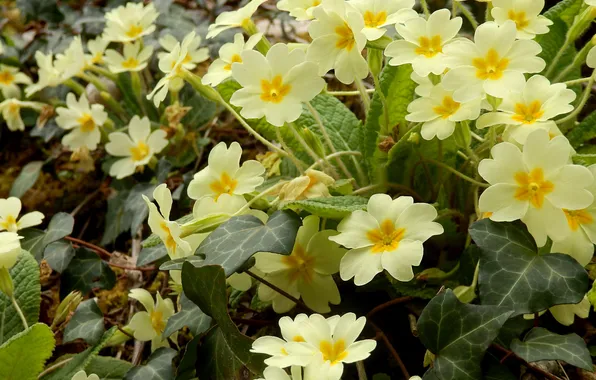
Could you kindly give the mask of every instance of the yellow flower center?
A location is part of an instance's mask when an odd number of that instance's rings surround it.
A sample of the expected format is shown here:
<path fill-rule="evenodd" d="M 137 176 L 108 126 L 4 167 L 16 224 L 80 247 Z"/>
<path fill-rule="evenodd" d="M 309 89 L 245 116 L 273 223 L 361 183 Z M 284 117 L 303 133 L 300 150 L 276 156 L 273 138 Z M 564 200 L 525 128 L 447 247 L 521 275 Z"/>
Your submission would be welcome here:
<path fill-rule="evenodd" d="M 540 101 L 537 100 L 530 103 L 529 105 L 521 103 L 517 103 L 514 108 L 515 113 L 512 117 L 513 120 L 520 122 L 524 124 L 532 124 L 536 122 L 540 117 L 542 117 L 545 111 L 543 110 Z"/>
<path fill-rule="evenodd" d="M 569 226 L 572 231 L 577 231 L 581 225 L 591 224 L 594 220 L 591 214 L 590 214 L 585 210 L 571 210 L 563 209 L 566 216 L 567 220 Z"/>
<path fill-rule="evenodd" d="M 240 55 L 238 54 L 234 54 L 236 55 L 233 55 L 230 61 L 231 62 L 224 66 L 224 70 L 230 71 L 232 68 L 232 64 L 235 63 L 242 63 L 242 59 Z"/>
<path fill-rule="evenodd" d="M 11 232 L 16 231 L 18 228 L 16 221 L 16 219 L 13 215 L 9 215 L 1 221 L 0 222 L 0 226 L 1 228 Z"/>
<path fill-rule="evenodd" d="M 216 194 L 215 198 L 216 200 L 223 194 L 233 194 L 234 191 L 238 184 L 237 180 L 232 178 L 227 172 L 223 172 L 220 177 L 220 179 L 213 182 L 209 185 L 210 189 Z"/>
<path fill-rule="evenodd" d="M 332 366 L 339 363 L 348 356 L 348 352 L 344 349 L 346 349 L 344 340 L 341 339 L 333 343 L 328 341 L 322 341 L 319 346 L 321 352 L 325 361 L 330 361 Z"/>
<path fill-rule="evenodd" d="M 20 105 L 15 102 L 12 102 L 8 107 L 8 113 L 14 116 L 18 116 L 20 111 Z"/>
<path fill-rule="evenodd" d="M 301 335 L 297 335 L 292 338 L 293 343 L 294 342 L 305 342 L 305 340 Z"/>
<path fill-rule="evenodd" d="M 554 191 L 554 184 L 551 182 L 544 179 L 543 168 L 535 168 L 530 173 L 522 172 L 516 173 L 514 177 L 519 186 L 514 195 L 517 200 L 524 201 L 528 201 L 536 208 L 541 208 L 543 205 L 545 196 L 553 191 Z"/>
<path fill-rule="evenodd" d="M 266 102 L 279 103 L 283 101 L 284 97 L 290 93 L 292 87 L 288 84 L 283 84 L 283 80 L 280 74 L 273 78 L 271 82 L 265 79 L 261 80 L 261 85 L 262 93 L 260 99 Z"/>
<path fill-rule="evenodd" d="M 131 158 L 132 156 L 133 161 L 141 161 L 145 159 L 149 154 L 150 149 L 148 145 L 141 141 L 139 142 L 138 142 L 136 146 L 130 148 Z"/>
<path fill-rule="evenodd" d="M 526 15 L 525 11 L 515 12 L 515 10 L 509 10 L 508 13 L 508 19 L 509 19 L 515 22 L 518 30 L 524 29 L 524 28 L 528 27 L 530 22 Z"/>
<path fill-rule="evenodd" d="M 487 53 L 487 55 L 483 58 L 477 58 L 473 59 L 472 64 L 476 69 L 476 77 L 483 80 L 489 79 L 492 80 L 497 80 L 502 77 L 504 72 L 507 68 L 509 66 L 510 60 L 506 58 L 500 58 L 498 52 L 494 49 L 491 48 Z"/>
<path fill-rule="evenodd" d="M 175 255 L 176 251 L 177 245 L 170 230 L 165 221 L 161 221 L 160 227 L 167 235 L 166 240 L 165 238 L 164 244 L 168 249 L 170 251 Z"/>
<path fill-rule="evenodd" d="M 87 133 L 92 131 L 95 129 L 96 125 L 92 117 L 89 113 L 86 113 L 78 119 L 77 120 L 80 126 L 81 131 L 83 132 L 87 132 Z"/>
<path fill-rule="evenodd" d="M 461 105 L 459 102 L 454 101 L 451 96 L 445 96 L 442 101 L 441 105 L 433 107 L 433 111 L 444 119 L 447 119 L 458 111 Z"/>
<path fill-rule="evenodd" d="M 375 28 L 385 24 L 385 23 L 387 19 L 387 12 L 383 11 L 380 12 L 376 14 L 370 11 L 366 11 L 364 15 L 363 14 L 365 26 L 368 27 Z"/>
<path fill-rule="evenodd" d="M 165 329 L 166 325 L 163 319 L 163 314 L 159 311 L 155 311 L 155 310 L 150 313 L 150 317 L 152 326 L 155 331 L 160 333 L 161 335 Z"/>
<path fill-rule="evenodd" d="M 9 85 L 13 83 L 14 79 L 15 79 L 13 74 L 9 71 L 8 70 L 4 71 L 0 71 L 0 83 L 4 85 Z"/>
<path fill-rule="evenodd" d="M 314 0 L 312 3 L 311 7 L 315 7 L 321 4 L 321 0 Z"/>
<path fill-rule="evenodd" d="M 134 57 L 130 57 L 121 63 L 122 67 L 129 69 L 133 69 L 137 67 L 139 65 L 139 61 L 135 58 Z"/>
<path fill-rule="evenodd" d="M 94 63 L 103 63 L 103 53 L 99 52 L 92 57 L 91 62 Z"/>
<path fill-rule="evenodd" d="M 126 33 L 126 37 L 127 36 L 130 38 L 137 38 L 144 30 L 142 26 L 136 25 L 131 25 L 129 29 Z"/>
<path fill-rule="evenodd" d="M 386 219 L 380 224 L 380 228 L 367 231 L 367 236 L 369 240 L 374 246 L 370 249 L 374 253 L 381 253 L 387 251 L 393 251 L 397 249 L 401 240 L 402 240 L 405 234 L 405 228 L 395 228 L 393 221 Z"/>
<path fill-rule="evenodd" d="M 307 254 L 304 248 L 300 244 L 296 244 L 291 254 L 292 255 L 282 257 L 282 262 L 291 270 L 289 275 L 291 283 L 300 279 L 309 284 L 313 279 L 314 271 L 315 258 Z"/>
<path fill-rule="evenodd" d="M 339 49 L 344 49 L 350 52 L 354 48 L 356 41 L 352 30 L 346 22 L 344 25 L 336 27 L 335 30 L 338 38 L 335 46 Z"/>
<path fill-rule="evenodd" d="M 431 58 L 438 54 L 438 53 L 442 53 L 442 40 L 440 35 L 436 35 L 430 38 L 422 35 L 419 39 L 419 47 L 415 48 L 415 53 L 419 55 L 423 55 L 427 57 L 427 58 Z"/>

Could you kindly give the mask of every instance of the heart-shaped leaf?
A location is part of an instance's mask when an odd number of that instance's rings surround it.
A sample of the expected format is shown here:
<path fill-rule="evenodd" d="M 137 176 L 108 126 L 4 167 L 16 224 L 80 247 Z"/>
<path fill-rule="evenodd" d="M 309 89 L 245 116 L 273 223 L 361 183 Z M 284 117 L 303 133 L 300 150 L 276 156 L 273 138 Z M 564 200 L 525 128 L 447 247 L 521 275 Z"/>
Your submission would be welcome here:
<path fill-rule="evenodd" d="M 67 343 L 79 338 L 84 340 L 91 345 L 97 343 L 102 336 L 105 330 L 104 324 L 103 315 L 96 302 L 95 299 L 90 299 L 81 303 L 76 309 L 74 314 L 65 329 L 64 334 L 63 341 Z"/>

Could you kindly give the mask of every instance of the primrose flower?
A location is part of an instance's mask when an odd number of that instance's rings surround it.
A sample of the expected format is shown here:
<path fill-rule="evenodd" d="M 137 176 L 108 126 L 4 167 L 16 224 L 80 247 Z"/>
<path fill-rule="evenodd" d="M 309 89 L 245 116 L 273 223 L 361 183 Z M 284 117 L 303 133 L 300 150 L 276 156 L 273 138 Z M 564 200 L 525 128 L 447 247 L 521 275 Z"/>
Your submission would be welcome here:
<path fill-rule="evenodd" d="M 596 46 L 593 46 L 588 53 L 586 60 L 586 62 L 587 66 L 593 69 L 596 69 Z"/>
<path fill-rule="evenodd" d="M 135 41 L 154 32 L 155 28 L 154 22 L 159 15 L 152 2 L 145 6 L 141 3 L 128 2 L 125 6 L 120 6 L 105 14 L 106 24 L 103 35 L 106 40 L 125 43 Z"/>
<path fill-rule="evenodd" d="M 24 215 L 19 219 L 19 215 L 21 211 L 22 204 L 19 198 L 14 197 L 10 197 L 6 199 L 0 198 L 0 231 L 16 232 L 20 230 L 41 224 L 44 216 L 41 212 L 37 211 L 31 212 Z"/>
<path fill-rule="evenodd" d="M 307 50 L 307 60 L 317 63 L 319 70 L 319 75 L 325 75 L 329 70 L 334 69 L 336 78 L 344 84 L 349 84 L 368 76 L 368 65 L 361 53 L 365 46 L 367 40 L 366 36 L 362 31 L 365 27 L 364 20 L 361 14 L 342 0 L 327 0 L 313 10 L 315 20 L 311 22 L 308 28 L 309 33 L 313 40 Z"/>
<path fill-rule="evenodd" d="M 230 103 L 238 107 L 242 107 L 240 114 L 246 118 L 255 119 L 265 117 L 268 122 L 276 126 L 282 126 L 286 123 L 295 121 L 299 118 L 303 110 L 302 103 L 310 101 L 324 89 L 326 83 L 317 73 L 317 67 L 315 63 L 306 61 L 305 52 L 299 49 L 289 51 L 288 46 L 284 44 L 276 44 L 268 52 L 266 56 L 256 51 L 246 50 L 241 54 L 242 62 L 232 63 L 232 75 L 243 87 L 235 92 L 230 99 Z"/>
<path fill-rule="evenodd" d="M 267 367 L 263 373 L 264 377 L 256 380 L 319 380 L 323 378 L 320 374 L 309 374 L 306 369 L 303 378 L 302 372 L 302 368 L 299 366 L 291 366 L 291 375 L 288 375 L 286 371 L 278 367 Z"/>
<path fill-rule="evenodd" d="M 28 76 L 23 73 L 21 73 L 17 67 L 9 66 L 0 64 L 0 90 L 5 99 L 14 98 L 19 98 L 21 94 L 18 84 L 32 84 L 31 80 Z"/>
<path fill-rule="evenodd" d="M 287 350 L 287 346 L 289 342 L 304 342 L 303 331 L 304 324 L 309 320 L 307 314 L 298 314 L 293 321 L 288 315 L 281 318 L 278 321 L 283 339 L 272 336 L 263 336 L 256 339 L 253 343 L 251 352 L 264 354 L 272 356 L 264 361 L 266 365 L 282 368 L 288 367 L 292 365 L 300 365 L 304 366 L 310 362 L 310 358 L 306 358 L 297 356 L 290 356 Z"/>
<path fill-rule="evenodd" d="M 553 22 L 540 14 L 545 4 L 545 0 L 492 0 L 493 8 L 491 13 L 496 23 L 501 25 L 508 20 L 515 22 L 517 30 L 517 39 L 533 39 L 536 35 L 548 33 L 549 27 Z"/>
<path fill-rule="evenodd" d="M 99 380 L 101 379 L 97 376 L 99 375 L 93 374 L 87 375 L 85 371 L 83 370 L 82 370 L 78 372 L 70 379 L 73 380 Z"/>
<path fill-rule="evenodd" d="M 105 53 L 105 62 L 108 66 L 109 70 L 114 73 L 118 73 L 130 71 L 140 71 L 146 67 L 153 51 L 153 46 L 146 46 L 141 49 L 141 40 L 134 43 L 125 44 L 123 50 L 123 55 L 112 49 L 108 49 Z"/>
<path fill-rule="evenodd" d="M 319 231 L 320 218 L 312 215 L 303 219 L 303 225 L 299 228 L 292 253 L 288 256 L 271 253 L 260 252 L 255 255 L 257 269 L 266 274 L 265 279 L 297 298 L 302 298 L 307 306 L 318 312 L 325 313 L 331 311 L 328 303 L 339 304 L 341 300 L 339 291 L 332 275 L 338 272 L 340 262 L 346 250 L 328 239 L 337 233 L 331 230 Z M 260 299 L 273 302 L 273 309 L 278 313 L 286 313 L 294 307 L 295 303 L 261 283 L 258 290 Z"/>
<path fill-rule="evenodd" d="M 188 187 L 188 194 L 191 199 L 199 200 L 205 197 L 211 197 L 217 199 L 224 194 L 232 195 L 243 198 L 243 195 L 254 191 L 257 186 L 261 185 L 264 181 L 263 174 L 266 171 L 262 164 L 257 161 L 251 160 L 245 161 L 240 167 L 240 161 L 242 153 L 241 145 L 236 142 L 230 143 L 229 149 L 224 142 L 220 142 L 210 151 L 208 159 L 208 166 L 195 174 Z"/>
<path fill-rule="evenodd" d="M 313 17 L 313 10 L 321 4 L 322 0 L 281 0 L 277 3 L 277 7 L 279 10 L 289 12 L 290 16 L 296 18 L 296 20 L 301 21 L 311 20 Z"/>
<path fill-rule="evenodd" d="M 209 52 L 208 48 L 201 48 L 200 45 L 202 41 L 201 37 L 197 35 L 195 31 L 192 31 L 186 35 L 181 43 L 181 45 L 186 47 L 186 54 L 183 59 L 182 66 L 188 70 L 193 70 L 197 64 L 206 61 L 209 57 Z M 167 35 L 159 39 L 160 45 L 168 52 L 172 52 L 178 44 L 176 38 L 171 35 Z M 162 52 L 158 54 L 158 59 L 164 57 L 167 53 Z"/>
<path fill-rule="evenodd" d="M 339 235 L 328 238 L 350 249 L 343 258 L 340 264 L 340 275 L 343 280 L 347 281 L 353 278 L 356 285 L 360 286 L 370 282 L 377 273 L 387 270 L 391 276 L 400 281 L 410 281 L 414 276 L 412 266 L 419 266 L 423 256 L 423 243 L 431 237 L 443 233 L 443 226 L 433 221 L 437 216 L 437 211 L 433 206 L 423 203 L 414 203 L 412 197 L 399 197 L 394 200 L 386 194 L 375 194 L 369 200 L 366 212 L 359 210 L 354 212 L 342 221 L 338 226 Z"/>
<path fill-rule="evenodd" d="M 331 177 L 323 172 L 311 169 L 307 169 L 303 176 L 298 177 L 285 184 L 281 189 L 279 193 L 279 199 L 283 201 L 301 200 L 313 198 L 331 197 L 328 187 L 335 184 L 335 180 Z"/>
<path fill-rule="evenodd" d="M 415 94 L 421 97 L 429 97 L 434 86 L 434 85 L 428 76 L 422 76 L 418 75 L 414 70 L 410 77 L 418 85 L 415 89 Z"/>
<path fill-rule="evenodd" d="M 567 326 L 571 326 L 574 322 L 576 316 L 582 319 L 588 318 L 590 311 L 591 305 L 586 295 L 579 303 L 575 304 L 570 304 L 556 305 L 550 308 L 549 307 L 549 311 L 556 320 L 561 324 Z"/>
<path fill-rule="evenodd" d="M 5 49 L 4 51 L 4 47 L 1 41 L 0 43 L 0 55 L 4 53 Z"/>
<path fill-rule="evenodd" d="M 87 58 L 87 65 L 100 64 L 104 64 L 104 54 L 106 49 L 110 42 L 110 41 L 106 40 L 103 36 L 99 36 L 95 39 L 87 41 L 87 49 L 90 53 Z"/>
<path fill-rule="evenodd" d="M 216 18 L 215 23 L 209 25 L 206 38 L 209 39 L 215 37 L 225 30 L 237 27 L 241 27 L 245 29 L 252 24 L 251 18 L 261 4 L 268 0 L 251 0 L 247 5 L 235 11 L 223 12 Z"/>
<path fill-rule="evenodd" d="M 212 62 L 207 73 L 202 79 L 202 83 L 206 85 L 216 86 L 232 76 L 232 63 L 242 63 L 242 52 L 253 50 L 262 37 L 262 34 L 258 33 L 249 37 L 249 39 L 245 42 L 242 33 L 237 33 L 234 37 L 234 42 L 224 44 L 219 51 L 219 58 Z"/>
<path fill-rule="evenodd" d="M 62 73 L 55 67 L 53 53 L 45 54 L 38 50 L 35 54 L 36 63 L 38 68 L 38 82 L 34 84 L 29 85 L 25 90 L 26 95 L 29 97 L 35 93 L 47 87 L 53 87 L 57 86 L 63 82 Z"/>
<path fill-rule="evenodd" d="M 20 114 L 21 108 L 27 108 L 32 109 L 37 111 L 41 111 L 45 105 L 43 103 L 27 101 L 21 101 L 17 99 L 13 98 L 9 98 L 0 103 L 0 112 L 2 116 L 6 122 L 9 130 L 14 131 L 21 130 L 21 131 L 25 130 L 25 126 Z"/>
<path fill-rule="evenodd" d="M 184 66 L 183 66 L 187 56 L 187 47 L 178 43 L 174 47 L 171 52 L 161 55 L 158 65 L 161 71 L 166 74 L 160 79 L 150 94 L 146 95 L 148 100 L 153 99 L 154 104 L 157 108 L 161 102 L 166 98 L 169 88 L 172 86 L 177 88 L 180 87 L 181 76 L 184 70 Z"/>
<path fill-rule="evenodd" d="M 516 145 L 506 142 L 495 145 L 491 152 L 493 158 L 481 160 L 478 169 L 479 173 L 491 186 L 482 193 L 479 200 L 479 211 L 492 213 L 490 219 L 498 222 L 520 220 L 524 223 L 540 247 L 546 245 L 547 235 L 554 241 L 560 241 L 567 237 L 569 230 L 564 210 L 581 210 L 591 205 L 594 197 L 587 188 L 593 183 L 594 177 L 590 170 L 582 166 L 569 164 L 571 148 L 566 138 L 562 136 L 555 137 L 551 140 L 548 132 L 542 129 L 537 129 L 528 136 L 522 152 Z"/>
<path fill-rule="evenodd" d="M 454 98 L 458 101 L 465 101 L 480 97 L 485 93 L 492 96 L 502 98 L 507 96 L 511 88 L 515 88 L 520 83 L 524 83 L 524 74 L 540 72 L 545 68 L 545 61 L 537 56 L 543 48 L 536 42 L 531 40 L 516 40 L 516 27 L 514 21 L 505 21 L 501 26 L 493 22 L 487 22 L 481 25 L 476 29 L 474 41 L 462 40 L 455 41 L 447 45 L 444 49 L 450 70 L 444 76 L 442 82 L 445 88 L 454 92 Z"/>
<path fill-rule="evenodd" d="M 68 47 L 64 52 L 57 54 L 54 63 L 54 67 L 60 74 L 61 80 L 65 81 L 73 77 L 80 75 L 84 71 L 86 64 L 86 57 L 81 39 L 78 35 L 73 39 Z"/>
<path fill-rule="evenodd" d="M 129 124 L 128 129 L 129 134 L 118 132 L 113 132 L 108 136 L 110 141 L 106 144 L 105 149 L 110 155 L 123 158 L 115 162 L 110 169 L 110 175 L 120 179 L 132 175 L 137 168 L 141 168 L 148 163 L 154 155 L 162 151 L 167 145 L 166 132 L 160 129 L 151 132 L 150 122 L 147 117 L 141 118 L 135 115 Z"/>
<path fill-rule="evenodd" d="M 156 293 L 156 298 L 155 303 L 150 293 L 144 289 L 140 288 L 138 289 L 132 289 L 129 294 L 129 297 L 137 300 L 145 307 L 146 311 L 142 312 L 137 312 L 130 321 L 128 326 L 132 329 L 135 339 L 142 341 L 151 341 L 152 351 L 164 346 L 168 346 L 167 337 L 161 337 L 164 331 L 168 320 L 175 312 L 174 306 L 172 300 L 168 298 L 164 300 L 159 293 Z"/>
<path fill-rule="evenodd" d="M 71 132 L 64 136 L 61 143 L 73 151 L 85 146 L 88 150 L 95 150 L 101 139 L 100 127 L 107 121 L 108 115 L 104 110 L 104 106 L 100 104 L 96 104 L 90 105 L 85 95 L 81 95 L 78 101 L 73 93 L 69 93 L 66 98 L 67 108 L 61 107 L 56 109 L 57 115 L 56 122 L 61 129 L 71 130 Z"/>
<path fill-rule="evenodd" d="M 415 3 L 415 0 L 396 0 L 392 1 L 382 0 L 352 0 L 348 3 L 359 11 L 363 17 L 365 26 L 362 32 L 368 40 L 373 41 L 382 37 L 386 32 L 386 26 L 391 25 L 400 24 L 414 18 L 418 18 L 418 14 L 412 9 Z"/>
<path fill-rule="evenodd" d="M 404 25 L 396 24 L 396 30 L 404 39 L 391 42 L 385 50 L 385 55 L 390 58 L 389 65 L 396 66 L 406 64 L 412 64 L 413 69 L 418 75 L 426 77 L 431 73 L 438 75 L 442 74 L 447 67 L 446 57 L 443 48 L 453 41 L 462 26 L 462 20 L 459 16 L 451 19 L 451 13 L 446 9 L 441 9 L 431 14 L 428 20 L 418 17 L 407 20 Z"/>
<path fill-rule="evenodd" d="M 508 126 L 508 134 L 516 142 L 524 144 L 529 134 L 538 128 L 548 130 L 557 128 L 555 122 L 551 120 L 556 116 L 570 112 L 574 109 L 572 102 L 576 99 L 576 94 L 562 83 L 551 84 L 547 78 L 539 75 L 535 75 L 529 79 L 522 88 L 512 90 L 503 100 L 495 112 L 486 113 L 479 118 L 476 125 L 479 129 L 499 124 L 504 124 Z"/>
<path fill-rule="evenodd" d="M 421 130 L 421 136 L 427 140 L 431 140 L 436 136 L 439 140 L 443 140 L 452 135 L 455 130 L 457 122 L 477 119 L 480 113 L 481 103 L 482 99 L 478 98 L 467 102 L 458 102 L 453 99 L 453 92 L 445 90 L 443 86 L 440 84 L 433 87 L 428 97 L 421 97 L 411 102 L 408 106 L 408 114 L 405 120 L 416 122 L 423 122 Z"/>
<path fill-rule="evenodd" d="M 587 5 L 592 6 L 596 6 L 596 0 L 584 0 Z"/>
<path fill-rule="evenodd" d="M 0 268 L 10 269 L 16 264 L 18 257 L 21 252 L 20 240 L 22 237 L 17 234 L 13 232 L 0 232 Z"/>

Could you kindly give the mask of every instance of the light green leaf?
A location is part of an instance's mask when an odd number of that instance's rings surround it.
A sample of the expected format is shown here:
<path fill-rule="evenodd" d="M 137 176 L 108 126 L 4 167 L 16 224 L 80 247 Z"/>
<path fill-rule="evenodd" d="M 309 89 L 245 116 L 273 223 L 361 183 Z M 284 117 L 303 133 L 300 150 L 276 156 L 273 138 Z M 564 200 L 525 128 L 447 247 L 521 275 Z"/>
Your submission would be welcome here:
<path fill-rule="evenodd" d="M 15 180 L 11 188 L 9 196 L 19 198 L 25 194 L 36 182 L 40 174 L 42 167 L 44 163 L 41 161 L 32 161 L 25 165 L 19 175 Z"/>
<path fill-rule="evenodd" d="M 422 312 L 417 324 L 421 341 L 432 353 L 436 355 L 433 367 L 434 375 L 443 380 L 460 379 L 476 380 L 481 378 L 481 363 L 486 350 L 498 334 L 500 329 L 512 312 L 505 308 L 493 306 L 480 306 L 461 303 L 451 290 L 447 291 L 433 298 Z"/>
<path fill-rule="evenodd" d="M 367 205 L 368 199 L 363 197 L 347 195 L 349 196 L 341 196 L 322 198 L 317 198 L 304 200 L 284 202 L 281 206 L 282 209 L 290 209 L 298 212 L 302 210 L 314 215 L 324 218 L 337 219 L 341 219 L 349 215 L 354 211 L 359 210 L 365 210 Z"/>
<path fill-rule="evenodd" d="M 564 0 L 558 2 L 552 7 L 544 13 L 544 16 L 552 20 L 559 18 L 564 21 L 567 27 L 571 26 L 576 15 L 578 15 L 580 10 L 584 4 L 584 0 Z"/>
<path fill-rule="evenodd" d="M 102 246 L 112 243 L 122 233 L 130 229 L 132 221 L 132 215 L 126 212 L 126 201 L 130 192 L 129 190 L 120 190 L 116 195 L 108 200 L 108 209 L 106 217 L 105 228 L 103 237 L 101 241 Z"/>
<path fill-rule="evenodd" d="M 82 339 L 91 344 L 97 343 L 101 338 L 105 330 L 104 326 L 103 315 L 96 302 L 95 299 L 88 299 L 80 304 L 66 327 L 64 332 L 63 341 L 66 343 L 70 342 L 76 339 Z"/>
<path fill-rule="evenodd" d="M 38 375 L 42 372 L 46 361 L 51 357 L 55 342 L 53 332 L 46 324 L 36 323 L 26 330 L 14 336 L 0 347 L 0 379 L 5 380 L 36 380 Z"/>
<path fill-rule="evenodd" d="M 75 254 L 75 250 L 70 242 L 64 240 L 60 240 L 55 242 L 48 245 L 45 249 L 44 254 L 44 258 L 50 267 L 57 272 L 62 273 L 68 266 Z"/>
<path fill-rule="evenodd" d="M 111 357 L 101 356 L 95 356 L 85 368 L 86 374 L 96 374 L 102 380 L 122 380 L 126 374 L 133 366 L 128 362 Z"/>
<path fill-rule="evenodd" d="M 573 147 L 577 149 L 581 147 L 588 142 L 596 137 L 596 112 L 592 112 L 570 131 L 566 136 Z M 590 159 L 590 161 L 584 162 L 589 164 L 593 163 L 596 158 L 591 157 L 587 157 L 584 159 Z M 577 163 L 583 164 L 585 163 L 581 161 Z M 574 156 L 574 161 L 576 161 L 576 156 Z M 589 156 L 594 156 L 592 155 L 586 155 Z M 579 155 L 580 157 L 584 155 Z"/>
<path fill-rule="evenodd" d="M 481 304 L 503 306 L 515 311 L 515 315 L 538 312 L 560 304 L 575 304 L 581 301 L 590 287 L 588 274 L 580 264 L 568 254 L 539 254 L 534 239 L 522 223 L 499 223 L 484 219 L 472 224 L 469 232 L 474 241 L 482 250 L 479 275 L 479 284 Z"/>
<path fill-rule="evenodd" d="M 177 331 L 185 327 L 188 327 L 191 333 L 195 336 L 197 336 L 208 330 L 211 324 L 211 317 L 202 312 L 200 308 L 187 298 L 185 294 L 182 293 L 180 302 L 181 306 L 181 310 L 169 318 L 165 329 L 163 333 L 163 337 L 168 337 Z"/>
<path fill-rule="evenodd" d="M 68 267 L 62 274 L 60 291 L 61 299 L 74 290 L 78 290 L 85 294 L 89 293 L 94 288 L 107 289 L 111 289 L 114 285 L 116 281 L 116 277 L 114 273 L 107 263 L 103 262 L 96 253 L 85 248 L 81 247 L 76 250 L 76 254 Z"/>
<path fill-rule="evenodd" d="M 30 326 L 38 321 L 39 317 L 41 299 L 40 272 L 38 264 L 29 252 L 22 250 L 17 262 L 9 271 L 14 284 L 14 295 L 17 302 Z M 0 344 L 16 334 L 24 330 L 21 320 L 10 300 L 7 296 L 0 292 L 0 318 L 4 313 L 4 317 L 0 319 L 0 330 L 3 334 L 0 338 Z"/>
<path fill-rule="evenodd" d="M 162 347 L 155 351 L 149 358 L 147 362 L 144 366 L 140 366 L 130 369 L 126 375 L 125 380 L 174 380 L 175 378 L 174 370 L 172 362 L 177 353 L 175 350 L 167 347 Z"/>
<path fill-rule="evenodd" d="M 160 244 L 148 248 L 144 247 L 142 248 L 137 261 L 137 266 L 143 266 L 154 262 L 162 258 L 167 256 L 167 250 L 164 244 Z"/>
<path fill-rule="evenodd" d="M 528 333 L 523 342 L 517 339 L 512 342 L 511 349 L 514 353 L 528 362 L 534 362 L 544 360 L 561 360 L 567 363 L 584 369 L 589 371 L 593 370 L 592 360 L 588 349 L 584 340 L 576 334 L 560 335 L 551 332 L 544 328 L 536 327 Z"/>
<path fill-rule="evenodd" d="M 217 264 L 223 267 L 227 276 L 234 273 L 251 257 L 258 252 L 269 252 L 283 254 L 291 254 L 296 237 L 297 231 L 301 224 L 301 220 L 295 212 L 286 210 L 274 212 L 265 224 L 259 219 L 251 215 L 245 215 L 234 217 L 221 225 L 208 236 L 201 244 L 198 249 L 198 253 L 206 256 L 203 265 Z"/>

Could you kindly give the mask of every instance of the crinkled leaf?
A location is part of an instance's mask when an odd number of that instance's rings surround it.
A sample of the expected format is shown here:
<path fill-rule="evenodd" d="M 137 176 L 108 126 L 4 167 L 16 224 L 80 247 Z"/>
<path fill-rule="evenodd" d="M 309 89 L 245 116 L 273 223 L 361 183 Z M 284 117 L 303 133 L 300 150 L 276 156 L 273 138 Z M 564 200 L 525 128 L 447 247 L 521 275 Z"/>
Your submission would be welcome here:
<path fill-rule="evenodd" d="M 70 342 L 76 339 L 82 339 L 91 344 L 97 343 L 102 336 L 105 330 L 103 316 L 103 314 L 96 303 L 95 299 L 88 299 L 80 304 L 66 327 L 64 332 L 63 341 L 66 343 Z"/>
<path fill-rule="evenodd" d="M 585 118 L 566 135 L 569 141 L 574 148 L 580 148 L 580 147 L 596 137 L 596 112 L 593 112 Z M 576 163 L 585 164 L 590 164 L 594 162 L 584 162 L 586 163 L 580 161 Z M 589 155 L 578 155 L 581 156 L 591 156 Z M 592 160 L 596 159 L 595 156 Z"/>
<path fill-rule="evenodd" d="M 9 196 L 20 198 L 34 185 L 38 178 L 40 174 L 42 167 L 44 163 L 41 161 L 32 161 L 25 165 L 18 176 L 15 180 L 11 188 Z"/>
<path fill-rule="evenodd" d="M 137 266 L 143 266 L 154 262 L 162 258 L 167 256 L 167 250 L 164 244 L 161 244 L 147 248 L 145 247 L 142 248 L 137 261 Z"/>
<path fill-rule="evenodd" d="M 588 349 L 584 340 L 576 334 L 560 335 L 551 332 L 544 328 L 535 327 L 528 333 L 523 342 L 517 339 L 512 342 L 511 349 L 514 353 L 528 362 L 534 362 L 544 360 L 562 360 L 569 364 L 591 371 L 593 370 L 592 360 Z"/>
<path fill-rule="evenodd" d="M 169 318 L 163 334 L 164 337 L 168 337 L 177 331 L 185 327 L 188 327 L 191 333 L 195 336 L 197 336 L 208 330 L 211 324 L 211 317 L 202 312 L 200 308 L 187 298 L 185 294 L 182 293 L 180 302 L 181 306 L 181 310 Z"/>
<path fill-rule="evenodd" d="M 75 255 L 75 251 L 71 243 L 64 240 L 60 240 L 55 242 L 48 245 L 45 249 L 44 254 L 44 258 L 50 267 L 57 272 L 62 273 L 68 266 L 70 262 Z"/>
<path fill-rule="evenodd" d="M 358 196 L 346 195 L 348 196 L 341 196 L 322 198 L 318 198 L 295 201 L 284 202 L 281 207 L 284 209 L 290 209 L 298 212 L 298 211 L 302 210 L 314 215 L 324 218 L 337 219 L 341 219 L 349 215 L 354 211 L 359 210 L 365 210 L 367 205 L 368 199 Z"/>
<path fill-rule="evenodd" d="M 76 249 L 76 254 L 67 269 L 62 274 L 60 292 L 62 298 L 74 290 L 78 290 L 85 294 L 89 293 L 94 288 L 107 289 L 111 289 L 114 285 L 116 281 L 116 277 L 114 273 L 107 263 L 103 262 L 96 253 L 81 246 L 81 248 Z"/>
<path fill-rule="evenodd" d="M 122 380 L 126 374 L 132 367 L 132 366 L 129 362 L 111 357 L 101 356 L 96 356 L 89 362 L 85 368 L 86 374 L 96 374 L 102 380 Z"/>
<path fill-rule="evenodd" d="M 512 312 L 503 307 L 472 305 L 461 303 L 450 289 L 432 299 L 423 311 L 418 321 L 418 329 L 422 343 L 436 356 L 433 368 L 435 375 L 442 380 L 459 379 L 466 379 L 475 380 L 481 378 L 481 362 L 488 347 L 496 337 L 500 329 Z"/>
<path fill-rule="evenodd" d="M 515 315 L 538 312 L 558 304 L 575 304 L 581 301 L 589 288 L 588 274 L 580 264 L 568 254 L 538 254 L 538 249 L 533 238 L 522 223 L 499 223 L 484 219 L 472 224 L 469 232 L 475 242 L 482 250 L 479 275 L 479 284 L 480 300 L 483 305 L 492 305 L 503 306 L 515 311 Z"/>
<path fill-rule="evenodd" d="M 52 331 L 47 325 L 40 323 L 36 323 L 23 332 L 13 336 L 0 347 L 0 379 L 5 380 L 36 380 L 39 374 L 43 371 L 46 360 L 50 358 L 55 344 L 54 335 Z"/>
<path fill-rule="evenodd" d="M 175 350 L 167 347 L 162 347 L 151 354 L 146 364 L 142 366 L 138 366 L 130 369 L 126 375 L 125 380 L 174 380 L 175 378 L 174 370 L 172 362 L 177 353 Z"/>
<path fill-rule="evenodd" d="M 130 192 L 129 190 L 121 190 L 113 197 L 108 200 L 108 210 L 106 216 L 104 235 L 101 241 L 102 246 L 112 243 L 122 233 L 130 229 L 132 222 L 132 214 L 126 212 L 126 201 Z"/>
<path fill-rule="evenodd" d="M 584 0 L 563 0 L 558 2 L 552 7 L 544 13 L 544 16 L 552 20 L 559 18 L 564 21 L 569 28 L 573 22 L 575 17 L 579 12 L 584 3 Z"/>
<path fill-rule="evenodd" d="M 205 98 L 196 91 L 191 86 L 186 86 L 180 93 L 180 97 L 181 103 L 186 107 L 193 107 L 184 117 L 181 122 L 192 130 L 197 130 L 211 120 L 215 116 L 217 109 L 217 105 L 213 102 Z"/>

